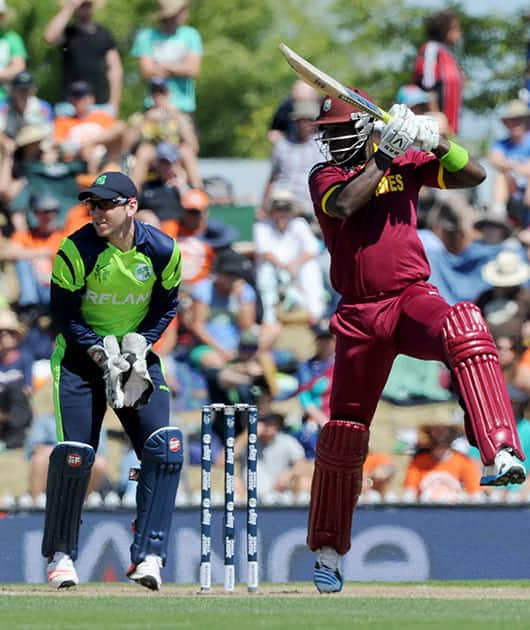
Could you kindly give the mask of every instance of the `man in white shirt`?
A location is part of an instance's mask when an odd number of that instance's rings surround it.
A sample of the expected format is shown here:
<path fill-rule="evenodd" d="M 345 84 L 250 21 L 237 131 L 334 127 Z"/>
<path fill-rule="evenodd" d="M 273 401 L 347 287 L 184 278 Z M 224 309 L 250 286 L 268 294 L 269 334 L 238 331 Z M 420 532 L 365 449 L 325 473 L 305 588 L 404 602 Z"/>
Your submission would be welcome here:
<path fill-rule="evenodd" d="M 289 191 L 274 189 L 270 193 L 268 218 L 254 225 L 253 236 L 256 258 L 256 284 L 261 296 L 264 311 L 262 320 L 266 324 L 276 323 L 278 304 L 285 311 L 295 308 L 306 309 L 311 323 L 316 323 L 323 315 L 325 307 L 325 296 L 322 271 L 318 261 L 320 245 L 305 218 L 294 216 L 295 198 Z"/>

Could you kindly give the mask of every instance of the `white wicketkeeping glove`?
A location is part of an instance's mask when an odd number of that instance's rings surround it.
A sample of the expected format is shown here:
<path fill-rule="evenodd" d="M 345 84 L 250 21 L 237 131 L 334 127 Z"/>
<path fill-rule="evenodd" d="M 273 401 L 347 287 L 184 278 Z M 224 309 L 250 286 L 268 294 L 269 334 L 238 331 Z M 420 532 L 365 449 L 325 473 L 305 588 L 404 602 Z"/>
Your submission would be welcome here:
<path fill-rule="evenodd" d="M 383 155 L 391 161 L 395 158 L 403 154 L 415 141 L 418 133 L 418 126 L 416 120 L 416 116 L 403 103 L 392 107 L 389 112 L 391 119 L 383 128 L 378 150 Z"/>
<path fill-rule="evenodd" d="M 439 123 L 434 117 L 426 115 L 415 116 L 418 127 L 418 131 L 415 142 L 423 151 L 431 151 L 439 145 L 440 137 Z"/>
<path fill-rule="evenodd" d="M 147 368 L 146 357 L 151 346 L 141 334 L 135 333 L 128 333 L 122 338 L 121 351 L 127 362 L 130 370 L 123 387 L 124 395 L 124 406 L 138 409 L 146 405 L 154 389 L 152 381 Z"/>
<path fill-rule="evenodd" d="M 131 369 L 127 360 L 122 356 L 118 342 L 114 335 L 104 336 L 103 345 L 95 344 L 88 349 L 88 354 L 95 363 L 102 369 L 107 401 L 112 408 L 119 409 L 124 406 L 124 392 L 122 386 L 122 375 Z"/>

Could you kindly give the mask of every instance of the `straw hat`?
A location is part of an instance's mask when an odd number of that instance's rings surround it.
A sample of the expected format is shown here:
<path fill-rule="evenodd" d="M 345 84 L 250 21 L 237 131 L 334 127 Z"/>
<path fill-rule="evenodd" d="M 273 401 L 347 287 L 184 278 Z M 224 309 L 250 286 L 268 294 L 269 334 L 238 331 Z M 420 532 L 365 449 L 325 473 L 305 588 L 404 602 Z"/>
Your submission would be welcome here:
<path fill-rule="evenodd" d="M 507 120 L 512 119 L 525 118 L 530 117 L 530 109 L 527 104 L 522 101 L 518 99 L 514 99 L 509 101 L 501 108 L 500 112 L 500 116 L 501 120 Z"/>
<path fill-rule="evenodd" d="M 17 134 L 15 140 L 17 147 L 23 147 L 33 143 L 37 143 L 50 138 L 51 132 L 49 127 L 45 125 L 24 125 Z"/>
<path fill-rule="evenodd" d="M 25 328 L 18 319 L 15 313 L 11 310 L 3 307 L 0 311 L 0 330 L 7 330 L 15 332 L 17 335 L 21 336 L 25 333 Z"/>
<path fill-rule="evenodd" d="M 158 15 L 159 19 L 164 19 L 172 17 L 177 15 L 185 8 L 189 7 L 189 0 L 158 0 L 159 9 L 158 10 Z"/>
<path fill-rule="evenodd" d="M 525 284 L 530 278 L 530 265 L 522 260 L 518 254 L 512 251 L 502 251 L 497 254 L 495 259 L 484 265 L 481 271 L 483 278 L 490 284 L 495 287 L 513 287 Z"/>

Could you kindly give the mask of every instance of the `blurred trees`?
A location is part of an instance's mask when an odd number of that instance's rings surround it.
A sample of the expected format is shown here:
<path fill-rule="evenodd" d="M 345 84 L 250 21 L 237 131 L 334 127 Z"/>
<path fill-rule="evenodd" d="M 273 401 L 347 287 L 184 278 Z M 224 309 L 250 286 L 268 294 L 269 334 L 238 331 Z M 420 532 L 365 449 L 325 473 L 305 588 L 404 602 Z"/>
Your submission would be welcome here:
<path fill-rule="evenodd" d="M 402 0 L 266 0 L 254 3 L 243 0 L 193 0 L 189 23 L 199 28 L 205 45 L 203 67 L 198 83 L 198 124 L 201 136 L 201 155 L 209 156 L 265 157 L 270 150 L 265 134 L 273 112 L 280 101 L 288 95 L 295 76 L 277 49 L 278 42 L 284 41 L 301 54 L 343 82 L 363 87 L 381 106 L 390 107 L 399 86 L 409 81 L 411 65 L 417 47 L 423 40 L 422 18 L 427 11 Z M 487 111 L 515 95 L 523 83 L 528 24 L 520 12 L 505 19 L 497 14 L 476 17 L 466 14 L 459 5 L 454 5 L 461 13 L 465 40 L 458 55 L 467 74 L 466 105 L 477 112 Z M 97 16 L 99 21 L 111 29 L 118 43 L 126 71 L 125 90 L 121 115 L 126 117 L 143 106 L 144 83 L 139 74 L 137 62 L 129 54 L 135 33 L 139 27 L 156 23 L 156 0 L 107 0 L 106 6 Z M 41 97 L 54 101 L 58 98 L 60 82 L 60 52 L 43 43 L 43 27 L 59 5 L 59 1 L 7 0 L 17 15 L 10 26 L 23 35 L 29 51 L 29 68 L 35 74 Z"/>

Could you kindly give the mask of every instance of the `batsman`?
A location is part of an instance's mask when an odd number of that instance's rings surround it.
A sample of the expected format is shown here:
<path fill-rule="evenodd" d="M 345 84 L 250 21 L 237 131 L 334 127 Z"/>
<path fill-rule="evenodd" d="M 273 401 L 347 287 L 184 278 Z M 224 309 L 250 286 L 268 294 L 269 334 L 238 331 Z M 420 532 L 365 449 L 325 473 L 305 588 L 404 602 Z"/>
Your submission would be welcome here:
<path fill-rule="evenodd" d="M 106 172 L 97 177 L 92 186 L 80 193 L 79 199 L 87 204 L 92 221 L 63 240 L 54 262 L 51 287 L 52 316 L 58 333 L 52 363 L 58 444 L 51 453 L 48 472 L 46 510 L 42 552 L 48 560 L 48 581 L 55 588 L 68 588 L 79 583 L 75 567 L 82 508 L 107 404 L 113 408 L 130 439 L 141 464 L 137 479 L 137 509 L 131 553 L 132 564 L 127 573 L 130 579 L 152 590 L 159 590 L 161 583 L 160 570 L 166 559 L 168 537 L 183 458 L 182 434 L 178 428 L 169 426 L 169 390 L 165 382 L 159 357 L 150 349 L 175 315 L 181 272 L 181 255 L 176 242 L 155 228 L 136 220 L 137 190 L 130 178 L 119 172 Z"/>
<path fill-rule="evenodd" d="M 318 441 L 309 512 L 308 546 L 317 553 L 313 581 L 320 592 L 339 592 L 344 584 L 339 562 L 350 547 L 352 517 L 361 489 L 363 463 L 367 454 L 371 421 L 396 355 L 400 353 L 425 360 L 441 360 L 449 366 L 465 415 L 465 430 L 469 442 L 479 448 L 484 468 L 481 485 L 498 486 L 525 481 L 524 459 L 495 344 L 478 308 L 468 301 L 450 306 L 429 281 L 430 267 L 418 236 L 416 210 L 420 187 L 467 188 L 480 184 L 486 177 L 483 167 L 460 145 L 441 136 L 434 118 L 414 115 L 405 105 L 394 105 L 389 112 L 391 119 L 383 128 L 378 146 L 373 143 L 374 118 L 337 98 L 324 98 L 317 123 L 326 161 L 315 165 L 308 178 L 314 207 L 331 259 L 331 280 L 341 299 L 329 325 L 337 340 L 330 408 L 330 420 L 323 427 Z M 368 94 L 352 88 L 370 101 Z"/>

